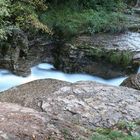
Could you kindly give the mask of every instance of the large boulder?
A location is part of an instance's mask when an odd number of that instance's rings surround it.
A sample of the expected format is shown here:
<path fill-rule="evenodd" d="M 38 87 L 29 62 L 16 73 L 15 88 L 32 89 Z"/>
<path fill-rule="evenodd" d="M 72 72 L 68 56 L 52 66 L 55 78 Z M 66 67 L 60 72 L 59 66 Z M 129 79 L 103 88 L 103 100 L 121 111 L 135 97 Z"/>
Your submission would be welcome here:
<path fill-rule="evenodd" d="M 49 40 L 47 36 L 43 35 L 37 36 L 39 35 L 33 35 L 35 36 L 31 38 L 30 35 L 26 34 L 26 33 L 19 29 L 13 29 L 11 34 L 7 40 L 0 43 L 0 68 L 5 69 L 7 69 L 14 73 L 14 74 L 22 76 L 26 76 L 30 74 L 31 70 L 30 72 L 31 67 L 43 61 L 51 63 L 53 62 L 53 57 L 52 59 L 51 51 L 54 46 Z"/>
<path fill-rule="evenodd" d="M 138 61 L 133 62 L 133 56 L 135 56 L 140 50 L 140 34 L 138 33 L 126 32 L 128 33 L 116 34 L 97 34 L 92 36 L 82 35 L 81 36 L 74 39 L 69 43 L 64 44 L 66 45 L 61 45 L 57 47 L 56 54 L 54 51 L 54 63 L 56 67 L 57 68 L 64 71 L 69 73 L 74 72 L 80 72 L 87 73 L 99 76 L 106 78 L 111 78 L 128 74 L 132 73 L 136 73 L 137 69 L 139 65 Z"/>
<path fill-rule="evenodd" d="M 18 29 L 12 29 L 11 33 L 8 38 L 9 39 L 4 42 L 1 42 L 0 47 L 0 68 L 3 68 L 8 69 L 16 73 L 20 73 L 19 60 L 21 59 L 25 60 L 26 57 L 28 52 L 28 40 L 27 36 L 22 30 Z"/>
<path fill-rule="evenodd" d="M 80 134 L 80 132 L 76 126 L 72 126 L 72 124 L 64 122 L 60 119 L 61 120 L 55 120 L 57 119 L 53 116 L 46 115 L 46 113 L 36 111 L 36 110 L 29 108 L 27 108 L 14 104 L 2 102 L 0 102 L 0 140 L 48 140 L 52 139 L 53 140 L 64 140 L 68 139 L 69 140 L 73 140 L 77 137 L 79 137 L 83 138 L 84 136 L 84 134 L 87 134 L 85 138 L 90 136 L 91 134 L 92 136 L 92 132 L 89 133 Z M 66 130 L 65 129 L 67 128 L 69 129 L 73 132 L 67 134 Z"/>
<path fill-rule="evenodd" d="M 47 121 L 44 115 L 41 113 L 29 108 L 22 107 L 18 105 L 9 103 L 1 103 L 0 101 L 0 139 L 3 140 L 39 140 L 43 140 L 47 139 L 48 130 L 47 129 L 47 124 L 46 126 Z"/>
<path fill-rule="evenodd" d="M 54 133 L 55 136 L 59 134 L 59 135 L 63 136 L 63 134 L 70 139 L 87 138 L 91 135 L 93 130 L 99 127 L 112 127 L 121 121 L 136 121 L 140 119 L 140 91 L 123 87 L 119 87 L 109 86 L 103 84 L 99 84 L 95 82 L 79 82 L 72 84 L 73 83 L 64 82 L 56 80 L 38 80 L 11 89 L 0 94 L 0 102 L 8 102 L 15 103 L 19 104 L 23 106 L 32 108 L 38 111 L 44 112 L 46 114 L 46 118 L 50 119 L 51 125 L 59 131 Z"/>

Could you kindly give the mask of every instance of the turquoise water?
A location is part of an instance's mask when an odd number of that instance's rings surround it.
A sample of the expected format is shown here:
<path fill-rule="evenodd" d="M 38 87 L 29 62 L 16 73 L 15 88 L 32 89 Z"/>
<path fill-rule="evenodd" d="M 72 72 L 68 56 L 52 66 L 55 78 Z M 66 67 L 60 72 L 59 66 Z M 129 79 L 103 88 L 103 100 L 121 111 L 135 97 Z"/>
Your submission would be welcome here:
<path fill-rule="evenodd" d="M 72 82 L 73 83 L 79 81 L 95 81 L 101 83 L 107 84 L 110 85 L 119 86 L 122 82 L 123 80 L 127 78 L 128 77 L 122 77 L 106 80 L 102 78 L 96 76 L 92 76 L 87 74 L 67 74 L 56 70 L 53 65 L 46 63 L 42 63 L 36 66 L 31 68 L 31 75 L 30 75 L 27 77 L 22 77 L 14 75 L 7 70 L 1 69 L 0 72 L 0 91 L 3 91 L 15 86 L 30 82 L 38 79 L 56 79 L 64 81 Z"/>

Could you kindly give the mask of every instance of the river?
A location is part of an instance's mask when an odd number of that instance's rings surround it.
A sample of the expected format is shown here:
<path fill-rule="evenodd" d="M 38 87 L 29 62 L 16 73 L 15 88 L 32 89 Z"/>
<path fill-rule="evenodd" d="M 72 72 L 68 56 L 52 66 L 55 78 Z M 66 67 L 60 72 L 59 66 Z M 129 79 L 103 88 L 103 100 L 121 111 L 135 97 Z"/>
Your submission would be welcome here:
<path fill-rule="evenodd" d="M 119 86 L 122 82 L 123 80 L 127 78 L 128 77 L 118 77 L 113 79 L 109 79 L 107 80 L 100 77 L 90 75 L 86 74 L 82 74 L 78 73 L 74 74 L 67 74 L 62 72 L 55 69 L 53 65 L 46 63 L 42 63 L 38 65 L 31 68 L 31 74 L 27 77 L 23 77 L 17 76 L 11 73 L 10 71 L 2 69 L 0 71 L 0 91 L 3 91 L 16 86 L 33 81 L 39 79 L 48 79 L 48 78 L 52 79 L 56 79 L 64 81 L 72 82 L 73 83 L 79 81 L 95 81 L 101 83 L 110 85 Z"/>

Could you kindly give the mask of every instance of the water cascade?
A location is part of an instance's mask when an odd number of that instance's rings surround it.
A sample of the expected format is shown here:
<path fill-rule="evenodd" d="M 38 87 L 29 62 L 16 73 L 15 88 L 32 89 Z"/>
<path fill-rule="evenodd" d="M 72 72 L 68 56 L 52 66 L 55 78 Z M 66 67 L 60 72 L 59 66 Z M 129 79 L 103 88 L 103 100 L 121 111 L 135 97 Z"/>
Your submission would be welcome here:
<path fill-rule="evenodd" d="M 62 72 L 55 69 L 53 65 L 46 63 L 42 63 L 38 65 L 31 68 L 31 74 L 27 77 L 23 77 L 17 76 L 13 74 L 7 70 L 0 69 L 0 91 L 3 91 L 15 86 L 30 82 L 31 81 L 39 79 L 48 79 L 48 78 L 52 79 L 56 79 L 64 81 L 72 82 L 73 83 L 79 81 L 95 81 L 101 83 L 110 85 L 119 86 L 122 82 L 123 80 L 127 78 L 128 77 L 120 77 L 112 79 L 106 80 L 102 78 L 96 76 L 92 76 L 87 74 L 67 74 Z"/>

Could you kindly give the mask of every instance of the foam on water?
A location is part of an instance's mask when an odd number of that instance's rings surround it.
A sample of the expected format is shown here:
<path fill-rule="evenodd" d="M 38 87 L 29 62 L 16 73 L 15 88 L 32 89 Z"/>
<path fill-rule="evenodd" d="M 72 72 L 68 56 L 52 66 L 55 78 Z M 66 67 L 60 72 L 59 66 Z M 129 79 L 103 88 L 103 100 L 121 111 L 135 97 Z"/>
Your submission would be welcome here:
<path fill-rule="evenodd" d="M 38 79 L 48 79 L 48 78 L 61 80 L 64 81 L 72 82 L 73 83 L 79 81 L 95 81 L 101 83 L 107 84 L 110 85 L 119 86 L 122 82 L 123 80 L 127 78 L 128 77 L 122 77 L 106 80 L 102 78 L 96 76 L 92 76 L 87 74 L 67 74 L 56 70 L 53 65 L 45 63 L 42 63 L 36 66 L 31 68 L 31 75 L 30 75 L 27 77 L 22 77 L 14 75 L 7 70 L 0 69 L 0 91 L 3 91 L 15 86 L 30 82 Z"/>

